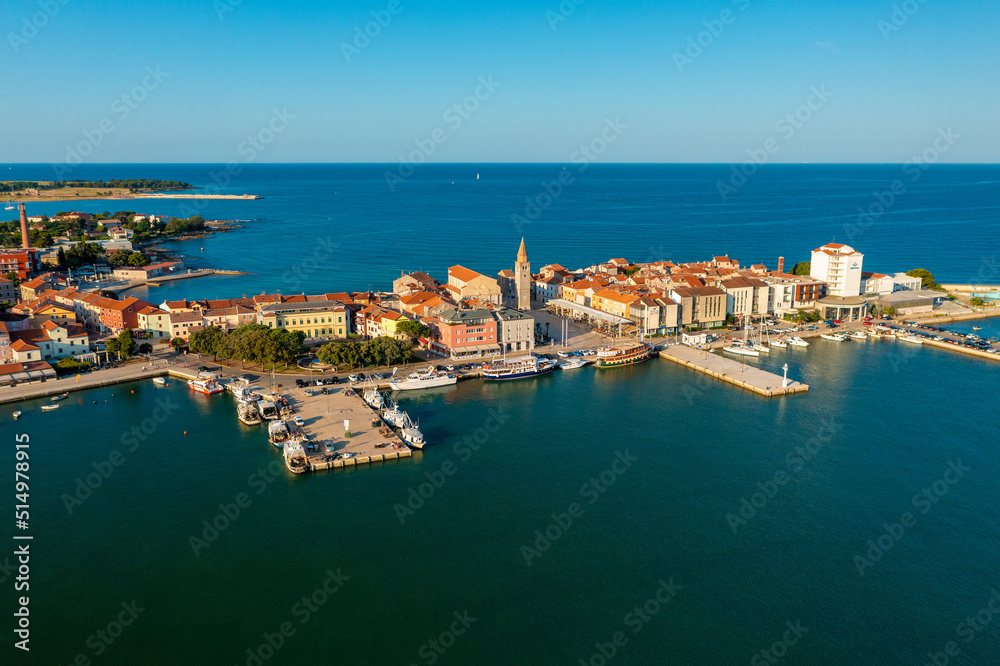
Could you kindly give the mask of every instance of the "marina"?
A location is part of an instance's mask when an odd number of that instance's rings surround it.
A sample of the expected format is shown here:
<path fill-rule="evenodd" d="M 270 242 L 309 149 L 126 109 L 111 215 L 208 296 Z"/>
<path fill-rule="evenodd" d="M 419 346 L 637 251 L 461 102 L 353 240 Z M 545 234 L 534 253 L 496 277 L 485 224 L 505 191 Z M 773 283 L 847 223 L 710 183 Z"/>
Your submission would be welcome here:
<path fill-rule="evenodd" d="M 784 381 L 781 376 L 711 353 L 683 345 L 672 345 L 659 352 L 659 356 L 734 385 L 750 390 L 759 395 L 769 397 L 787 395 L 808 391 L 810 386 L 796 381 Z"/>

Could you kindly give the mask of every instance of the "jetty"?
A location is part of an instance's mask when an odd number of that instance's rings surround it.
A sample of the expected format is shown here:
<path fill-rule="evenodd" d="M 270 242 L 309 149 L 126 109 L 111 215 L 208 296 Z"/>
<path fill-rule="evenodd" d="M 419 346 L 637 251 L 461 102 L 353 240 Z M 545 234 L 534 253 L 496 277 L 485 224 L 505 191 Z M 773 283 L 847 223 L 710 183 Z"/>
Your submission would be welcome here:
<path fill-rule="evenodd" d="M 717 354 L 683 345 L 672 345 L 659 352 L 660 357 L 666 359 L 766 397 L 782 396 L 808 391 L 810 386 L 796 381 L 789 381 L 783 387 L 783 378 L 778 375 Z"/>

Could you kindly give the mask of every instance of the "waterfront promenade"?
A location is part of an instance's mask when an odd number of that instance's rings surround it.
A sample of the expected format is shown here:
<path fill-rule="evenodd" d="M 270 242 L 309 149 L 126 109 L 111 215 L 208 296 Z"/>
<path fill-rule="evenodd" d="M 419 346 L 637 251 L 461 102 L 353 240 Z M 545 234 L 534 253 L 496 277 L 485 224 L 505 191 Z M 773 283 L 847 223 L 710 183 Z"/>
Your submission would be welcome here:
<path fill-rule="evenodd" d="M 788 395 L 809 391 L 808 385 L 795 381 L 789 381 L 788 386 L 782 387 L 782 377 L 766 371 L 714 353 L 696 349 L 685 345 L 671 345 L 659 353 L 660 357 L 666 359 L 766 397 Z"/>

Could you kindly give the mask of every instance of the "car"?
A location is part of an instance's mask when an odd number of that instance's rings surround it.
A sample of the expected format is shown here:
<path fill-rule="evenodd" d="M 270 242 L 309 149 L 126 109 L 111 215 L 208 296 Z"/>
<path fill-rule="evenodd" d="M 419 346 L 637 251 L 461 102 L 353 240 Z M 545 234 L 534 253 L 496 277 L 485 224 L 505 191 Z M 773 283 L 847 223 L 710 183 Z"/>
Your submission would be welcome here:
<path fill-rule="evenodd" d="M 293 421 L 295 425 L 301 428 L 305 425 L 305 423 L 301 416 L 296 415 L 293 419 Z"/>
<path fill-rule="evenodd" d="M 566 351 L 558 351 L 557 354 L 560 358 L 568 358 L 570 355 L 570 353 Z"/>
<path fill-rule="evenodd" d="M 300 379 L 296 379 L 295 382 L 296 387 L 300 388 L 304 388 L 306 386 L 306 382 L 304 380 Z"/>
<path fill-rule="evenodd" d="M 199 372 L 208 372 L 209 370 L 210 369 L 206 366 L 199 366 L 198 369 Z"/>
<path fill-rule="evenodd" d="M 330 390 L 325 387 L 323 387 L 321 391 L 323 395 L 328 395 Z"/>
<path fill-rule="evenodd" d="M 447 365 L 446 368 L 446 370 L 450 372 L 454 372 L 456 369 L 454 365 Z"/>
<path fill-rule="evenodd" d="M 359 378 L 358 377 L 357 375 L 353 373 L 349 375 L 349 381 L 353 383 L 353 382 L 357 382 Z"/>
<path fill-rule="evenodd" d="M 339 384 L 340 382 L 341 381 L 339 377 L 335 376 L 329 379 L 330 384 Z"/>
<path fill-rule="evenodd" d="M 366 377 L 364 373 L 358 373 L 357 376 L 359 381 L 364 381 Z"/>

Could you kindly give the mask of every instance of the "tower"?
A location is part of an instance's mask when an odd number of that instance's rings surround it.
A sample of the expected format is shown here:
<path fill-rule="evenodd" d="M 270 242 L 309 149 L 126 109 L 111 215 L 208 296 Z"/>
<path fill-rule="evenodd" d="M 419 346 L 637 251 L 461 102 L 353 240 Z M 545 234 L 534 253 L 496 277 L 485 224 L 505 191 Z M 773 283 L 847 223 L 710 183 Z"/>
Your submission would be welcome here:
<path fill-rule="evenodd" d="M 18 207 L 20 216 L 20 224 L 22 240 L 22 248 L 27 249 L 31 247 L 30 237 L 27 217 L 26 213 L 25 204 L 23 203 L 18 203 Z"/>
<path fill-rule="evenodd" d="M 527 254 L 523 236 L 522 238 L 515 265 L 516 308 L 525 311 L 530 310 L 530 291 L 531 283 L 530 264 Z"/>

